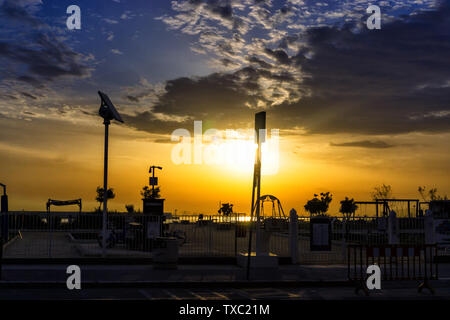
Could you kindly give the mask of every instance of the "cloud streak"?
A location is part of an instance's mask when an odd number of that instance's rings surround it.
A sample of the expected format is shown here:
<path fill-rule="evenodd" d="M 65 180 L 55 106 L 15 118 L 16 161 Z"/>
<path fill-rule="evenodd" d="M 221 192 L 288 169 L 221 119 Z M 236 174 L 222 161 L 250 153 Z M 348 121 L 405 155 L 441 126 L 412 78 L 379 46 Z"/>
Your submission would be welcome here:
<path fill-rule="evenodd" d="M 376 141 L 362 140 L 360 141 L 356 141 L 340 143 L 330 143 L 331 146 L 338 147 L 357 147 L 373 149 L 380 149 L 391 148 L 395 146 L 387 143 L 383 141 Z"/>
<path fill-rule="evenodd" d="M 450 131 L 449 111 L 450 101 L 450 71 L 447 61 L 450 54 L 450 10 L 449 1 L 442 2 L 439 8 L 425 11 L 420 7 L 406 15 L 395 17 L 383 24 L 382 30 L 367 30 L 358 19 L 340 24 L 323 25 L 301 16 L 298 9 L 305 5 L 300 1 L 287 1 L 286 5 L 278 8 L 270 1 L 227 1 L 232 10 L 225 10 L 222 15 L 214 11 L 219 2 L 191 1 L 174 1 L 173 9 L 179 14 L 160 18 L 172 28 L 187 33 L 197 28 L 199 50 L 216 54 L 216 61 L 232 67 L 203 77 L 185 77 L 167 81 L 164 92 L 157 96 L 158 101 L 145 114 L 146 118 L 154 113 L 212 122 L 220 129 L 249 125 L 255 110 L 268 110 L 271 127 L 293 130 L 303 134 L 326 134 L 349 133 L 366 135 L 401 134 L 412 132 L 438 133 Z M 158 119 L 154 116 L 147 127 L 140 114 L 136 114 L 136 124 L 141 131 L 164 130 L 164 125 L 154 126 Z M 229 24 L 238 16 L 242 16 L 249 11 L 253 13 L 247 22 L 248 27 L 240 31 Z M 292 30 L 285 26 L 271 29 L 281 23 L 276 21 L 303 22 L 304 30 Z M 246 33 L 259 28 L 269 32 L 268 40 L 254 35 L 251 41 L 245 38 Z M 326 16 L 329 10 L 312 9 L 318 17 Z M 404 2 L 394 10 L 410 6 L 412 2 Z M 276 17 L 286 15 L 285 20 Z M 177 122 L 182 126 L 189 123 Z"/>

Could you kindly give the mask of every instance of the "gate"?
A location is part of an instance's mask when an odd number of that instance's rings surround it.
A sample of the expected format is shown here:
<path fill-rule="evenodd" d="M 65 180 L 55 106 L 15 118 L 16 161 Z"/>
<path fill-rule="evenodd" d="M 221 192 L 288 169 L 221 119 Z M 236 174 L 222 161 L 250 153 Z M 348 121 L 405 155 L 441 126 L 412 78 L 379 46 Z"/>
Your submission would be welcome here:
<path fill-rule="evenodd" d="M 428 281 L 438 279 L 437 245 L 349 245 L 347 255 L 348 259 L 347 264 L 348 280 L 354 282 L 356 286 L 355 292 L 362 290 L 368 295 L 366 283 L 368 276 L 366 272 L 367 268 L 371 265 L 377 265 L 381 271 L 381 280 L 388 281 L 422 280 L 418 288 L 418 292 L 421 292 L 423 288 L 428 288 L 434 295 L 434 290 L 431 286 Z"/>

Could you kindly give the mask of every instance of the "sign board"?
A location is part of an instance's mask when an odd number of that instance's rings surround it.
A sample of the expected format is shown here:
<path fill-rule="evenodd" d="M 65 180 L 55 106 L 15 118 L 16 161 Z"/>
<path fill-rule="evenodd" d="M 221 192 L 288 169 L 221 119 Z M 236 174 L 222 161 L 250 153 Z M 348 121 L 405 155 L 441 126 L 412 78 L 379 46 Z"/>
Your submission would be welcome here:
<path fill-rule="evenodd" d="M 156 177 L 150 177 L 149 180 L 149 185 L 153 186 L 157 186 L 158 184 L 158 178 Z"/>
<path fill-rule="evenodd" d="M 266 112 L 263 111 L 255 114 L 255 123 L 256 139 L 256 143 L 263 143 L 265 142 L 266 128 Z"/>
<path fill-rule="evenodd" d="M 316 218 L 310 218 L 310 251 L 331 251 L 331 219 L 324 217 L 320 217 Z"/>
<path fill-rule="evenodd" d="M 147 215 L 147 214 L 154 215 L 163 216 L 164 208 L 164 199 L 143 199 L 143 213 Z"/>
<path fill-rule="evenodd" d="M 435 233 L 435 239 L 438 246 L 439 247 L 450 248 L 450 219 L 435 219 L 434 221 Z"/>
<path fill-rule="evenodd" d="M 381 232 L 385 232 L 387 229 L 387 219 L 385 217 L 382 217 L 378 218 L 377 230 Z"/>
<path fill-rule="evenodd" d="M 147 238 L 150 239 L 154 239 L 158 237 L 160 237 L 161 225 L 159 221 L 149 221 L 147 224 Z"/>

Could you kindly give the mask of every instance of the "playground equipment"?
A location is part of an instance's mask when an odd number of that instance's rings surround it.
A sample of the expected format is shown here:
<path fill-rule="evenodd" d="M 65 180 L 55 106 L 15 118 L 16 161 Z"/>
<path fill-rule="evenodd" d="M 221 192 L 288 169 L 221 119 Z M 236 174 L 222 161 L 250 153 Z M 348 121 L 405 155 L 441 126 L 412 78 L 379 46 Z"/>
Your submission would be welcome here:
<path fill-rule="evenodd" d="M 265 217 L 264 207 L 264 203 L 267 202 L 271 202 L 272 204 L 271 218 L 276 218 L 285 219 L 286 217 L 283 210 L 280 200 L 276 197 L 272 195 L 264 195 L 260 197 L 261 207 L 261 216 Z"/>
<path fill-rule="evenodd" d="M 272 195 L 264 195 L 260 197 L 261 207 L 261 215 L 263 219 L 264 226 L 264 230 L 268 232 L 274 232 L 287 231 L 288 227 L 287 221 L 280 200 L 276 197 Z M 266 217 L 264 210 L 264 203 L 269 202 L 272 204 L 271 209 L 271 216 Z"/>
<path fill-rule="evenodd" d="M 46 204 L 46 208 L 48 213 L 50 212 L 50 209 L 51 205 L 56 206 L 57 206 L 78 205 L 80 214 L 82 210 L 82 199 L 68 200 L 54 200 L 49 198 Z"/>
<path fill-rule="evenodd" d="M 392 209 L 393 209 L 400 214 L 409 218 L 418 217 L 420 212 L 420 204 L 418 199 L 378 199 L 374 201 L 355 201 L 355 203 L 359 208 L 357 211 L 359 216 L 370 216 L 374 214 L 377 218 L 380 217 L 387 217 Z M 371 212 L 367 212 L 368 206 L 370 206 L 372 210 Z M 402 205 L 406 205 L 405 209 Z"/>

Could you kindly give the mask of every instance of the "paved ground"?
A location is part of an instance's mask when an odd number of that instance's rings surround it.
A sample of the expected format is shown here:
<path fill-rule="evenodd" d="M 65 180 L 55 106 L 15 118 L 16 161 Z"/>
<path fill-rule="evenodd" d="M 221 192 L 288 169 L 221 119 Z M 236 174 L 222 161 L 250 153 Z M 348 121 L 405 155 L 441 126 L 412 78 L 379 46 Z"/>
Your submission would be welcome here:
<path fill-rule="evenodd" d="M 450 300 L 450 287 L 441 287 L 437 288 L 434 296 L 427 291 L 419 294 L 415 285 L 410 283 L 401 287 L 385 288 L 371 292 L 367 297 L 362 292 L 355 294 L 354 289 L 350 287 L 297 288 L 288 288 L 284 289 L 278 288 L 211 288 L 207 289 L 199 288 L 135 288 L 83 288 L 79 290 L 69 290 L 60 288 L 46 289 L 0 289 L 0 300 L 61 300 L 74 299 L 78 300 L 91 299 L 134 300 L 157 300 L 162 299 L 185 300 L 263 300 L 267 299 L 274 300 L 378 300 L 406 299 L 411 300 L 430 300 L 443 299 Z"/>
<path fill-rule="evenodd" d="M 279 285 L 280 281 L 266 284 L 257 288 L 242 284 L 245 277 L 245 271 L 237 266 L 221 265 L 212 266 L 185 265 L 179 266 L 178 270 L 154 270 L 152 266 L 131 265 L 81 265 L 81 290 L 69 290 L 65 288 L 67 265 L 3 265 L 3 278 L 0 282 L 0 300 L 88 299 L 116 299 L 120 300 L 173 299 L 177 300 L 192 299 L 198 300 L 275 299 L 330 300 L 341 299 L 345 300 L 362 299 L 411 299 L 415 300 L 438 299 L 450 299 L 450 264 L 440 265 L 440 280 L 431 282 L 437 293 L 433 296 L 428 291 L 418 294 L 417 289 L 418 281 L 382 282 L 382 290 L 371 291 L 368 298 L 361 293 L 355 296 L 353 287 L 343 285 L 342 282 L 346 280 L 346 265 L 324 266 L 280 266 L 276 280 L 291 281 L 303 281 L 295 286 Z M 190 282 L 208 284 L 201 287 L 189 284 Z M 241 281 L 241 285 L 230 286 L 229 282 Z M 41 283 L 41 287 L 31 287 L 33 283 Z"/>
<path fill-rule="evenodd" d="M 102 251 L 96 239 L 77 241 L 70 237 L 68 232 L 52 232 L 22 231 L 20 235 L 10 242 L 4 249 L 4 258 L 64 258 L 101 257 Z M 195 224 L 184 225 L 178 224 L 171 227 L 171 231 L 178 230 L 184 231 L 187 235 L 187 242 L 180 246 L 179 251 L 180 256 L 234 256 L 235 252 L 245 252 L 248 248 L 248 237 L 236 238 L 234 229 L 226 230 L 217 230 L 215 226 L 199 227 Z M 338 241 L 333 241 L 332 252 L 311 252 L 309 246 L 309 238 L 299 237 L 299 260 L 306 264 L 321 264 L 344 263 L 342 244 Z M 289 256 L 288 234 L 273 233 L 270 239 L 270 248 L 272 252 L 284 257 Z M 108 249 L 107 255 L 113 257 L 151 257 L 151 253 L 125 249 L 122 245 L 118 245 L 114 248 Z"/>
<path fill-rule="evenodd" d="M 93 282 L 111 282 L 154 281 L 158 282 L 165 281 L 225 281 L 246 280 L 246 270 L 235 265 L 180 265 L 177 270 L 163 269 L 156 270 L 150 265 L 80 265 L 82 281 Z M 347 267 L 344 265 L 322 266 L 301 266 L 287 265 L 279 267 L 278 271 L 272 270 L 264 270 L 251 273 L 251 279 L 260 280 L 268 280 L 303 281 L 307 280 L 324 281 L 345 281 L 347 276 Z M 11 265 L 5 264 L 3 267 L 2 280 L 7 281 L 34 282 L 33 281 L 65 282 L 67 278 L 66 270 L 69 265 Z"/>
<path fill-rule="evenodd" d="M 124 282 L 143 281 L 148 282 L 181 281 L 233 281 L 246 280 L 246 270 L 235 265 L 179 265 L 177 270 L 166 269 L 155 269 L 150 265 L 80 265 L 82 281 L 91 282 Z M 281 265 L 278 270 L 263 270 L 259 272 L 252 271 L 253 280 L 301 281 L 347 281 L 347 265 L 331 265 L 327 266 L 315 265 Z M 66 270 L 69 265 L 15 265 L 3 264 L 2 281 L 37 282 L 65 282 L 67 278 Z M 450 264 L 439 264 L 439 279 L 443 281 L 450 281 Z"/>

